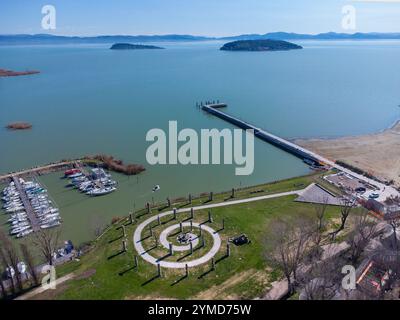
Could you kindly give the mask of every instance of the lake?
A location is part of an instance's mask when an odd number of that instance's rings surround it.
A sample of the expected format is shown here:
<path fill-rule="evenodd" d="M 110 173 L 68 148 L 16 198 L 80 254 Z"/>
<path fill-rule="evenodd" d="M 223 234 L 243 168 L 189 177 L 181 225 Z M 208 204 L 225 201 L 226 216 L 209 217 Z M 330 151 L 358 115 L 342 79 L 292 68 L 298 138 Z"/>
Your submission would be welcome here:
<path fill-rule="evenodd" d="M 167 50 L 114 51 L 108 49 L 111 44 L 71 45 L 0 46 L 0 68 L 15 70 L 41 70 L 39 75 L 0 78 L 0 139 L 1 143 L 0 172 L 3 173 L 63 159 L 98 153 L 110 154 L 129 163 L 141 163 L 148 170 L 136 178 L 113 174 L 121 185 L 115 193 L 99 198 L 90 198 L 66 187 L 60 173 L 40 177 L 59 207 L 63 220 L 64 236 L 78 242 L 87 241 L 93 237 L 89 229 L 98 220 L 109 222 L 112 217 L 124 215 L 135 205 L 142 208 L 147 201 L 164 201 L 167 196 L 176 197 L 208 191 L 219 191 L 281 179 L 308 173 L 309 169 L 302 161 L 261 141 L 255 142 L 255 170 L 251 176 L 234 176 L 235 165 L 165 165 L 151 166 L 146 163 L 145 152 L 150 143 L 145 141 L 146 133 L 153 128 L 167 129 L 169 120 L 178 120 L 178 129 L 192 128 L 198 131 L 203 128 L 234 128 L 223 121 L 205 114 L 195 107 L 197 102 L 217 99 L 228 104 L 227 112 L 283 137 L 332 137 L 370 133 L 386 128 L 399 118 L 400 88 L 400 41 L 297 41 L 305 49 L 285 52 L 226 52 L 218 50 L 222 42 L 212 41 L 192 43 L 153 43 Z M 12 121 L 27 121 L 33 124 L 33 130 L 15 132 L 7 131 L 3 126 Z M 154 194 L 150 191 L 155 184 L 160 184 L 161 190 Z"/>

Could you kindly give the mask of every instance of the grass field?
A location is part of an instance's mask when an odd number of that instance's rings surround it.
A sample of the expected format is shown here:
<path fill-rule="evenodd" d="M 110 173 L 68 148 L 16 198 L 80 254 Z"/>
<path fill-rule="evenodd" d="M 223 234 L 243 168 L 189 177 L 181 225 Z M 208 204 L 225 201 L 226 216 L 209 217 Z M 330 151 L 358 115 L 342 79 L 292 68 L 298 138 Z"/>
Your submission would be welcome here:
<path fill-rule="evenodd" d="M 36 297 L 43 299 L 132 299 L 159 298 L 184 299 L 196 298 L 203 299 L 220 299 L 235 298 L 246 299 L 258 297 L 268 290 L 270 283 L 281 277 L 280 271 L 272 268 L 266 264 L 263 251 L 263 242 L 268 225 L 274 217 L 289 217 L 297 214 L 304 215 L 314 214 L 312 205 L 294 202 L 295 195 L 259 201 L 211 209 L 214 222 L 209 225 L 216 230 L 220 229 L 222 220 L 225 219 L 225 229 L 219 233 L 223 243 L 215 258 L 217 262 L 215 271 L 207 273 L 210 268 L 210 263 L 189 269 L 189 277 L 183 278 L 185 271 L 180 269 L 163 269 L 163 278 L 153 278 L 157 273 L 157 267 L 139 258 L 139 269 L 133 269 L 135 252 L 132 239 L 137 224 L 148 218 L 150 214 L 142 215 L 134 224 L 126 226 L 128 251 L 109 259 L 121 250 L 121 231 L 118 227 L 120 223 L 115 224 L 99 239 L 92 244 L 93 248 L 78 261 L 73 261 L 58 268 L 58 277 L 71 272 L 77 275 L 74 279 L 62 284 L 55 290 L 50 290 Z M 321 173 L 247 189 L 235 196 L 244 198 L 246 193 L 264 188 L 267 192 L 274 193 L 303 188 L 310 183 L 319 180 Z M 228 238 L 243 233 L 247 234 L 251 240 L 250 244 L 239 246 L 231 245 L 231 257 L 217 261 L 226 254 L 226 242 Z M 207 211 L 196 211 L 194 222 L 202 222 L 207 220 Z M 206 247 L 194 252 L 194 256 L 186 259 L 192 259 L 208 250 L 211 243 L 211 236 L 206 241 Z M 339 216 L 339 208 L 329 207 L 327 213 L 329 219 Z M 168 252 L 159 245 L 152 254 L 159 257 Z M 153 229 L 156 236 L 165 226 L 178 223 L 172 221 Z M 214 197 L 214 202 L 226 200 L 227 194 Z M 179 213 L 178 221 L 187 218 L 190 213 Z M 146 249 L 154 245 L 151 239 L 143 244 Z M 194 200 L 192 205 L 203 203 L 206 198 Z M 178 254 L 170 259 L 177 261 Z M 153 208 L 153 214 L 158 211 Z M 126 271 L 123 275 L 119 274 Z"/>

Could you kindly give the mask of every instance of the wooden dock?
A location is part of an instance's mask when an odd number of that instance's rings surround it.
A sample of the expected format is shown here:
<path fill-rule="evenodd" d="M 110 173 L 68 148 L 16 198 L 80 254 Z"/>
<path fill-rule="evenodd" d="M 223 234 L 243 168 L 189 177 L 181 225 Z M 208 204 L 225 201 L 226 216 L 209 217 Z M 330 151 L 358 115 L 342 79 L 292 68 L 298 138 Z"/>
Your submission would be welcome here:
<path fill-rule="evenodd" d="M 40 230 L 40 225 L 37 217 L 25 190 L 22 186 L 20 182 L 18 177 L 14 176 L 13 175 L 13 180 L 16 188 L 19 193 L 22 202 L 28 218 L 31 224 L 33 232 L 34 231 L 35 232 Z"/>

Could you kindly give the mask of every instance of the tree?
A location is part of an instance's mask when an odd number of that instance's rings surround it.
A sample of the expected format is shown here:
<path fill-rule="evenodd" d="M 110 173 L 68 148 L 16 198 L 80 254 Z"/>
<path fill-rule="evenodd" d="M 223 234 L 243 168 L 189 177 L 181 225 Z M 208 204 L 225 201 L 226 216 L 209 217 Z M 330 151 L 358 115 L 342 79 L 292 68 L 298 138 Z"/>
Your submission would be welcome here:
<path fill-rule="evenodd" d="M 328 204 L 328 198 L 324 198 L 322 202 L 320 203 L 316 203 L 313 205 L 314 211 L 314 216 L 313 216 L 315 232 L 313 233 L 312 240 L 315 245 L 311 253 L 311 257 L 309 258 L 312 258 L 319 255 L 321 251 L 321 250 L 320 246 L 323 239 L 323 235 L 326 227 L 326 211 Z"/>
<path fill-rule="evenodd" d="M 344 230 L 347 219 L 353 208 L 355 207 L 356 203 L 356 199 L 352 198 L 344 198 L 342 201 L 340 208 L 341 214 L 341 224 L 338 229 L 330 233 L 332 237 L 334 240 L 340 231 Z"/>
<path fill-rule="evenodd" d="M 347 241 L 350 245 L 350 259 L 353 264 L 357 263 L 362 254 L 370 241 L 375 235 L 377 230 L 377 224 L 374 218 L 370 217 L 367 210 L 364 210 L 360 213 L 354 215 L 353 221 L 354 227 Z"/>
<path fill-rule="evenodd" d="M 20 247 L 21 251 L 25 262 L 28 268 L 29 273 L 33 280 L 33 283 L 36 287 L 39 283 L 39 280 L 37 272 L 35 267 L 34 260 L 31 254 L 27 245 L 28 244 L 22 243 L 21 242 Z"/>
<path fill-rule="evenodd" d="M 270 223 L 268 232 L 265 241 L 265 256 L 268 261 L 282 270 L 288 283 L 288 293 L 289 295 L 293 294 L 297 281 L 297 270 L 304 257 L 306 250 L 308 241 L 312 234 L 312 224 L 309 219 L 306 219 L 302 217 L 296 217 L 294 220 L 289 222 L 281 219 L 274 220 Z"/>
<path fill-rule="evenodd" d="M 60 229 L 56 229 L 52 229 L 40 230 L 34 234 L 34 238 L 33 243 L 37 246 L 41 252 L 42 256 L 49 265 L 53 265 L 54 261 L 54 254 L 56 250 L 59 243 Z"/>
<path fill-rule="evenodd" d="M 2 255 L 3 264 L 4 264 L 8 265 L 6 267 L 14 269 L 16 283 L 18 290 L 22 290 L 23 288 L 21 275 L 18 270 L 18 253 L 13 244 L 7 235 L 1 230 L 0 231 L 0 242 L 2 245 L 4 252 Z M 12 276 L 11 278 L 10 276 L 13 290 L 14 294 L 15 292 L 14 280 Z M 4 258 L 3 256 L 4 253 Z"/>
<path fill-rule="evenodd" d="M 3 300 L 4 299 L 7 297 L 7 292 L 3 282 L 3 276 L 6 271 L 7 265 L 7 264 L 3 258 L 5 259 L 4 252 L 3 254 L 3 250 L 0 246 L 0 286 Z"/>

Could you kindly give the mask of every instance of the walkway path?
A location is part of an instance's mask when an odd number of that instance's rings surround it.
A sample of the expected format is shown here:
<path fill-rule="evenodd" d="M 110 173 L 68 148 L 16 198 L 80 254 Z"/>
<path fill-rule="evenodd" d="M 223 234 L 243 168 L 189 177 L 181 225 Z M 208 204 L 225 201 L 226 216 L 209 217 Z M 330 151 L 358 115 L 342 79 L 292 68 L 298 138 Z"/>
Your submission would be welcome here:
<path fill-rule="evenodd" d="M 169 211 L 165 212 L 158 215 L 154 215 L 143 222 L 137 227 L 134 233 L 133 240 L 136 251 L 140 254 L 143 259 L 155 265 L 159 263 L 161 267 L 170 268 L 185 268 L 186 264 L 190 267 L 198 266 L 207 262 L 217 253 L 221 245 L 221 240 L 218 234 L 213 229 L 206 225 L 202 224 L 202 230 L 209 233 L 213 238 L 213 245 L 210 251 L 209 251 L 203 256 L 195 260 L 184 262 L 161 261 L 157 261 L 157 259 L 149 254 L 144 248 L 141 241 L 143 238 L 142 234 L 144 229 L 151 223 L 163 217 L 173 214 L 173 209 Z M 300 195 L 303 190 L 295 190 L 297 191 L 292 191 L 243 199 L 236 200 L 225 202 L 193 207 L 194 210 L 202 210 L 233 205 L 246 203 L 281 197 L 293 195 Z M 177 213 L 189 212 L 192 208 L 187 208 L 177 211 Z M 199 224 L 194 222 L 192 227 L 199 228 Z M 190 226 L 189 221 L 182 224 L 185 227 Z"/>
<path fill-rule="evenodd" d="M 37 288 L 33 290 L 32 290 L 27 293 L 16 298 L 15 300 L 28 300 L 35 296 L 48 290 L 48 288 L 43 286 L 41 286 Z M 64 282 L 69 280 L 75 277 L 75 275 L 74 273 L 70 273 L 56 280 L 56 284 L 55 285 L 57 286 Z"/>

